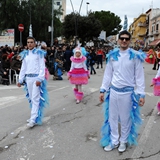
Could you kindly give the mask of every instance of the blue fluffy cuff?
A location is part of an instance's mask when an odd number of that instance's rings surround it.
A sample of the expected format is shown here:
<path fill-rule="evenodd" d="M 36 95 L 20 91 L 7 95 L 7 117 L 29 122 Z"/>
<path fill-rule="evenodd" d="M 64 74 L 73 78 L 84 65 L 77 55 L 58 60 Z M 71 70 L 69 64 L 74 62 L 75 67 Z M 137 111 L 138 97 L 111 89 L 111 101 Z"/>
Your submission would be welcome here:
<path fill-rule="evenodd" d="M 42 82 L 42 80 L 38 78 L 37 77 L 37 81 Z"/>
<path fill-rule="evenodd" d="M 145 95 L 144 94 L 140 94 L 140 98 L 145 98 Z"/>
<path fill-rule="evenodd" d="M 100 93 L 105 93 L 107 91 L 104 89 L 100 89 Z"/>
<path fill-rule="evenodd" d="M 21 80 L 18 81 L 20 82 L 18 83 L 23 84 L 23 81 Z"/>

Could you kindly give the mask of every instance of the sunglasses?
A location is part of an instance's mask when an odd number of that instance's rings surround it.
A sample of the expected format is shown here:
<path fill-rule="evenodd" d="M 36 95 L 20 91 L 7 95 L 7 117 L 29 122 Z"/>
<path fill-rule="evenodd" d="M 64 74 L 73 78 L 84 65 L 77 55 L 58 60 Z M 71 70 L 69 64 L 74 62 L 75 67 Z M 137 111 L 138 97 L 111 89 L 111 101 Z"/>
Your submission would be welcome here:
<path fill-rule="evenodd" d="M 131 38 L 122 37 L 118 38 L 123 41 L 126 40 L 124 41 L 129 41 L 130 39 Z"/>
<path fill-rule="evenodd" d="M 35 43 L 32 41 L 30 42 L 29 40 L 27 43 Z"/>

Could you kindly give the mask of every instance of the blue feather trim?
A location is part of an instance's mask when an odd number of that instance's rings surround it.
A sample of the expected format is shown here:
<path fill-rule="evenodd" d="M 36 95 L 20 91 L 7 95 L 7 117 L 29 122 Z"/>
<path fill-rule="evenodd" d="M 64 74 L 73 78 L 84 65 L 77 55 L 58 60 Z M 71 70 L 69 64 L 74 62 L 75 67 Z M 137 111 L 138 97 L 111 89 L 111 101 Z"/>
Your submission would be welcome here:
<path fill-rule="evenodd" d="M 43 116 L 44 108 L 46 108 L 46 106 L 49 106 L 49 102 L 48 95 L 47 86 L 46 88 L 47 84 L 47 80 L 45 79 L 46 80 L 42 81 L 40 88 L 40 100 L 39 107 L 38 116 L 36 120 L 36 123 L 40 125 L 42 124 L 42 119 L 44 115 Z"/>
<path fill-rule="evenodd" d="M 111 142 L 110 133 L 111 135 L 110 131 L 111 133 L 110 125 L 108 119 L 109 121 L 109 100 L 110 92 L 109 90 L 106 94 L 105 102 L 103 104 L 104 120 L 104 123 L 101 129 L 101 135 L 102 137 L 100 143 L 102 147 L 108 146 Z"/>
<path fill-rule="evenodd" d="M 144 52 L 139 52 L 130 48 L 129 51 L 130 56 L 129 59 L 131 60 L 136 58 L 140 60 L 141 62 L 145 62 L 144 61 L 146 57 L 146 53 Z M 115 48 L 115 49 L 110 51 L 107 56 L 107 62 L 111 60 L 112 57 L 115 61 L 118 61 L 118 57 L 120 57 L 119 50 L 120 52 L 119 48 Z"/>
<path fill-rule="evenodd" d="M 47 81 L 45 78 L 45 80 L 41 82 L 40 91 L 40 99 L 39 104 L 38 117 L 36 119 L 36 123 L 40 125 L 42 124 L 42 119 L 44 115 L 43 116 L 44 108 L 47 108 L 45 107 L 49 106 L 49 98 L 47 88 Z M 31 109 L 32 107 L 31 98 L 30 100 L 29 95 L 29 94 L 27 86 L 27 85 L 25 82 L 24 89 L 26 93 L 26 96 L 29 102 L 30 106 Z"/>
<path fill-rule="evenodd" d="M 127 140 L 129 145 L 137 145 L 137 141 L 136 140 L 138 136 L 138 131 L 139 127 L 142 123 L 142 121 L 140 115 L 140 106 L 138 105 L 139 99 L 139 95 L 137 95 L 133 92 L 131 96 L 133 104 L 132 109 L 130 114 L 132 123 L 130 132 Z M 108 146 L 110 143 L 112 146 L 111 137 L 110 139 L 111 131 L 109 121 L 109 101 L 110 91 L 108 91 L 106 95 L 105 101 L 103 105 L 104 119 L 104 123 L 101 129 L 101 137 L 100 143 L 102 147 Z"/>
<path fill-rule="evenodd" d="M 46 51 L 39 49 L 34 48 L 32 51 L 33 54 L 37 53 L 38 54 L 39 54 L 42 59 L 45 55 L 46 57 Z M 21 52 L 20 53 L 21 60 L 22 60 L 29 54 L 29 50 L 24 50 Z"/>
<path fill-rule="evenodd" d="M 131 119 L 132 123 L 130 133 L 128 137 L 128 144 L 131 145 L 137 145 L 137 141 L 136 140 L 138 136 L 138 131 L 139 127 L 142 123 L 142 121 L 140 113 L 140 109 L 141 109 L 139 105 L 138 106 L 140 96 L 135 94 L 134 91 L 131 96 L 133 104 L 132 109 L 130 115 L 131 115 Z"/>
<path fill-rule="evenodd" d="M 110 51 L 107 55 L 107 62 L 111 60 L 112 57 L 115 61 L 118 61 L 118 57 L 120 57 L 119 50 L 120 49 L 116 48 L 115 49 Z"/>

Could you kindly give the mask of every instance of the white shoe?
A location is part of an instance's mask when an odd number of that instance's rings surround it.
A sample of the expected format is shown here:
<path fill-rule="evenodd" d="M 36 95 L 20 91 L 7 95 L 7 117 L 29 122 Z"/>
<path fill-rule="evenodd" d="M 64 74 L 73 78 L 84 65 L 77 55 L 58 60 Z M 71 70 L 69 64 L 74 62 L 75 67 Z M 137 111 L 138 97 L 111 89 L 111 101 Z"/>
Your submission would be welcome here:
<path fill-rule="evenodd" d="M 35 123 L 31 122 L 30 122 L 26 125 L 31 128 L 35 126 Z"/>
<path fill-rule="evenodd" d="M 126 143 L 120 143 L 120 147 L 119 145 L 118 150 L 120 152 L 124 152 L 125 151 L 127 147 L 126 148 Z"/>
<path fill-rule="evenodd" d="M 29 123 L 30 121 L 30 119 L 26 119 L 28 120 L 25 122 Z"/>
<path fill-rule="evenodd" d="M 77 99 L 76 104 L 79 104 L 81 102 L 78 100 Z"/>
<path fill-rule="evenodd" d="M 112 150 L 116 148 L 118 148 L 118 143 L 117 145 L 113 145 L 109 144 L 108 146 L 104 147 L 104 151 L 108 151 L 107 152 Z"/>

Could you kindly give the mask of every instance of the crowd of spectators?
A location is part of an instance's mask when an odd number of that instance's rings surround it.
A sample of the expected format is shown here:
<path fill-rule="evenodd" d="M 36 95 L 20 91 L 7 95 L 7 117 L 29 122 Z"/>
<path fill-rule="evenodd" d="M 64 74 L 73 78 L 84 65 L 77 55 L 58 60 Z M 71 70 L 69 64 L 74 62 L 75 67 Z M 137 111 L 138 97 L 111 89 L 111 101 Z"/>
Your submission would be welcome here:
<path fill-rule="evenodd" d="M 63 80 L 63 73 L 69 71 L 71 66 L 71 62 L 70 57 L 73 56 L 73 50 L 76 46 L 69 45 L 65 44 L 67 45 L 57 45 L 50 47 L 45 46 L 47 45 L 42 45 L 40 48 L 47 51 L 46 57 L 46 65 L 51 75 L 53 75 L 53 80 Z M 26 46 L 22 47 L 19 46 L 11 47 L 7 46 L 1 46 L 0 49 L 0 71 L 1 83 L 4 85 L 8 85 L 10 84 L 9 79 L 13 80 L 13 75 L 14 73 L 19 74 L 19 73 L 21 66 L 21 59 L 19 55 L 20 52 L 26 48 Z M 86 59 L 87 57 L 86 64 L 89 71 L 90 69 L 90 74 L 96 74 L 96 70 L 95 71 L 94 65 L 96 65 L 96 69 L 100 69 L 99 68 L 99 64 L 103 69 L 103 60 L 105 60 L 106 55 L 111 48 L 107 47 L 93 47 L 95 46 L 90 47 L 86 46 L 85 49 L 85 53 Z"/>

